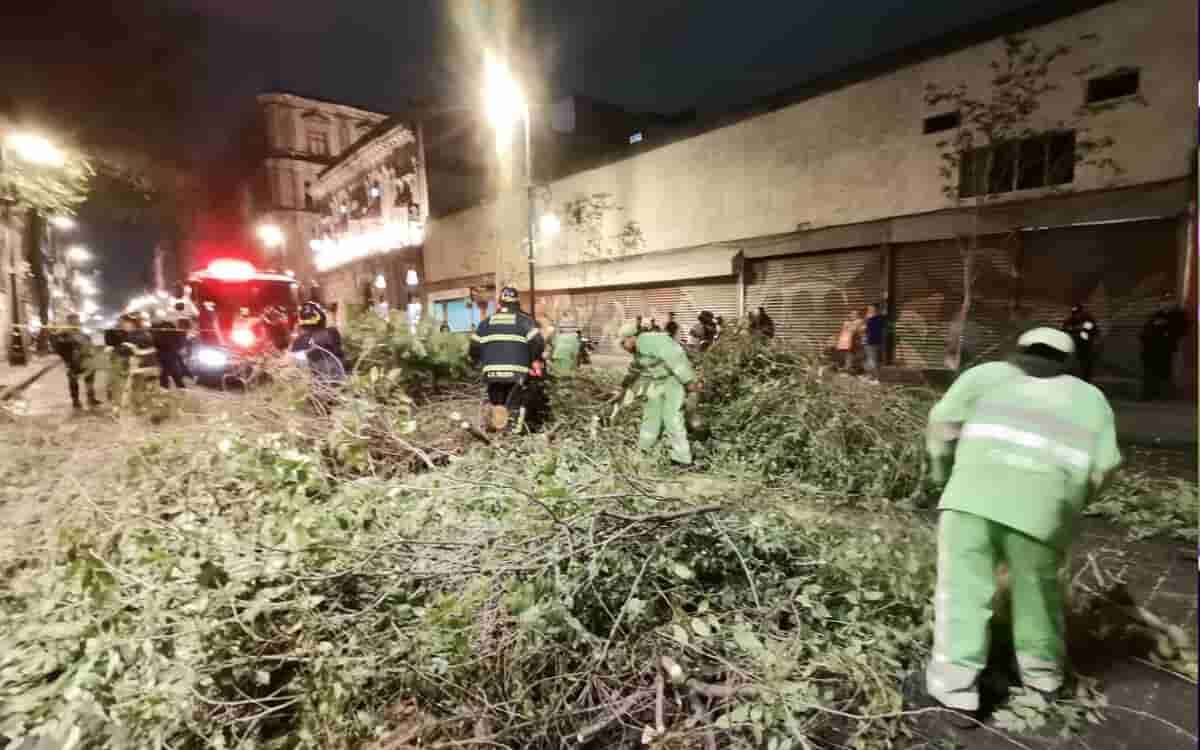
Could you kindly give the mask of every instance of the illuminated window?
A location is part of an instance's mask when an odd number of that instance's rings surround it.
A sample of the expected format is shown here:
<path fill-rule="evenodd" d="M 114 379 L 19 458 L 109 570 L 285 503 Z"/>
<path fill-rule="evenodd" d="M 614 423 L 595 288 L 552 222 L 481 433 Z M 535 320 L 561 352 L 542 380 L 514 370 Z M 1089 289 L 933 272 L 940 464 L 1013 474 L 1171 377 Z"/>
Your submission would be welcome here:
<path fill-rule="evenodd" d="M 311 154 L 321 156 L 328 156 L 330 152 L 328 134 L 320 131 L 309 131 L 307 135 L 308 151 Z"/>

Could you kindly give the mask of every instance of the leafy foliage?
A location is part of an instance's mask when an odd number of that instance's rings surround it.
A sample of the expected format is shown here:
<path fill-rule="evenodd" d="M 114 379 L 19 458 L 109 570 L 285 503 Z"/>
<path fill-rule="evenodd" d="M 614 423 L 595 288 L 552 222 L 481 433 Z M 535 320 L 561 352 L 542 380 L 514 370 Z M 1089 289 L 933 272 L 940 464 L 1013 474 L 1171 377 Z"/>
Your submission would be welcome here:
<path fill-rule="evenodd" d="M 118 466 L 58 488 L 70 512 L 41 549 L 5 553 L 6 586 L 0 596 L 0 735 L 76 737 L 79 747 L 374 748 L 475 743 L 505 747 L 634 747 L 651 740 L 659 747 L 809 748 L 831 743 L 871 749 L 897 746 L 914 729 L 899 686 L 927 658 L 936 543 L 930 523 L 894 502 L 920 489 L 919 444 L 928 395 L 823 381 L 802 362 L 758 344 L 725 338 L 702 362 L 710 427 L 705 474 L 673 474 L 635 454 L 633 415 L 609 416 L 610 373 L 558 381 L 550 387 L 557 419 L 548 432 L 466 449 L 434 442 L 461 429 L 466 372 L 453 362 L 454 337 L 366 320 L 347 331 L 356 374 L 326 417 L 299 414 L 275 393 L 246 394 L 236 418 L 223 416 L 147 440 Z M 1011 705 L 1013 728 L 1029 732 L 1050 719 L 1079 723 L 1099 716 L 1101 697 L 1089 688 L 1057 708 Z M 36 491 L 22 474 L 51 450 L 40 443 L 0 479 Z"/>

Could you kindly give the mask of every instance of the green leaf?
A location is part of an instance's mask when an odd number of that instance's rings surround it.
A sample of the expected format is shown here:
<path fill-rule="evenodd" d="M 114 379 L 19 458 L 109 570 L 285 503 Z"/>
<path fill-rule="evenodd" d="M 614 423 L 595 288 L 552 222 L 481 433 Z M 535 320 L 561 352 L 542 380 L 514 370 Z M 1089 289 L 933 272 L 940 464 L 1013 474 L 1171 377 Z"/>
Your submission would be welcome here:
<path fill-rule="evenodd" d="M 747 704 L 740 704 L 730 713 L 730 723 L 744 723 L 750 720 L 750 706 Z"/>
<path fill-rule="evenodd" d="M 684 580 L 691 580 L 695 578 L 693 571 L 687 566 L 679 562 L 674 562 L 671 567 L 672 572 L 678 577 Z"/>
<path fill-rule="evenodd" d="M 686 645 L 690 643 L 688 632 L 683 627 L 678 624 L 672 624 L 672 635 L 676 641 Z"/>
<path fill-rule="evenodd" d="M 711 629 L 708 623 L 705 620 L 698 618 L 692 618 L 691 623 L 692 630 L 700 637 L 709 637 L 711 634 Z"/>
<path fill-rule="evenodd" d="M 739 628 L 733 631 L 733 639 L 738 646 L 749 654 L 759 654 L 764 648 L 762 643 L 751 631 L 741 628 Z"/>
<path fill-rule="evenodd" d="M 871 602 L 878 601 L 884 598 L 884 593 L 877 591 L 868 591 L 863 594 L 864 599 Z"/>

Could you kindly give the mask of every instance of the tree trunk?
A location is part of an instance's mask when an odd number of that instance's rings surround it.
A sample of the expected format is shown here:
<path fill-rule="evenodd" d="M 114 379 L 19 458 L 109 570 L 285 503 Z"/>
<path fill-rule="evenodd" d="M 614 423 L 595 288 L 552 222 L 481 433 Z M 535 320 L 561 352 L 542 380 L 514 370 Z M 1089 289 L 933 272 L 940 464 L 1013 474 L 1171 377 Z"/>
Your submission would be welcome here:
<path fill-rule="evenodd" d="M 44 327 L 49 325 L 49 288 L 41 242 L 45 232 L 45 220 L 35 209 L 28 209 L 25 238 L 25 255 L 32 277 L 34 298 L 37 308 L 39 323 Z M 37 338 L 37 350 L 39 354 L 46 354 L 48 350 L 45 336 L 40 334 Z"/>

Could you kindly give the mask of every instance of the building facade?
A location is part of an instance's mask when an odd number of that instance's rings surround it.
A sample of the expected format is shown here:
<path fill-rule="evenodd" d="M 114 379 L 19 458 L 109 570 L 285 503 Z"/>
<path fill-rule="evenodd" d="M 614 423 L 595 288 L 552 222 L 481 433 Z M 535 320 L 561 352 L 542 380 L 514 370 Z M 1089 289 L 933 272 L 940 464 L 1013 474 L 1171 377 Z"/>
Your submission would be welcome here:
<path fill-rule="evenodd" d="M 315 236 L 320 217 L 310 191 L 320 174 L 387 117 L 383 114 L 286 93 L 266 93 L 257 97 L 261 127 L 260 150 L 262 160 L 249 184 L 243 187 L 244 218 L 252 228 L 267 226 L 278 228 L 278 239 L 261 248 L 268 265 L 291 272 L 306 285 L 316 279 L 316 269 L 309 243 Z"/>
<path fill-rule="evenodd" d="M 734 319 L 762 304 L 775 319 L 781 338 L 814 351 L 822 349 L 851 310 L 873 303 L 886 305 L 893 323 L 891 359 L 903 368 L 945 368 L 946 345 L 968 289 L 972 298 L 964 334 L 968 351 L 979 357 L 998 355 L 1023 325 L 1060 323 L 1073 303 L 1086 304 L 1108 333 L 1100 353 L 1099 378 L 1134 379 L 1141 373 L 1138 334 L 1145 319 L 1167 299 L 1183 303 L 1193 290 L 1195 118 L 1193 96 L 1196 7 L 1173 0 L 1117 0 L 1062 6 L 1050 17 L 1014 17 L 913 52 L 905 58 L 808 86 L 746 118 L 627 158 L 549 182 L 545 209 L 559 214 L 564 231 L 537 239 L 538 315 L 551 320 L 566 313 L 584 318 L 592 336 L 602 336 L 619 318 L 677 316 L 686 330 L 700 308 Z M 1005 37 L 1015 33 L 1049 51 L 1063 44 L 1070 50 L 1048 69 L 1049 90 L 1023 124 L 1023 138 L 996 144 L 984 162 L 973 151 L 953 170 L 943 171 L 948 141 L 969 124 L 952 104 L 927 104 L 927 87 L 957 88 L 985 100 L 995 86 L 992 62 L 1005 63 Z M 429 290 L 467 288 L 489 277 L 529 289 L 521 248 L 527 231 L 524 196 L 512 194 L 431 222 L 425 253 Z M 974 164 L 992 164 L 980 190 L 969 191 L 963 173 Z M 1100 159 L 1088 157 L 1087 143 L 1109 143 Z M 1195 357 L 1180 357 L 1189 380 L 1195 382 Z M 604 204 L 607 209 L 580 219 L 579 208 Z"/>
<path fill-rule="evenodd" d="M 421 285 L 424 275 L 421 250 L 430 207 L 421 126 L 402 118 L 387 118 L 315 177 L 308 191 L 318 218 L 308 244 L 324 301 L 338 306 L 387 304 L 389 309 L 405 311 L 415 318 L 421 314 Z"/>

